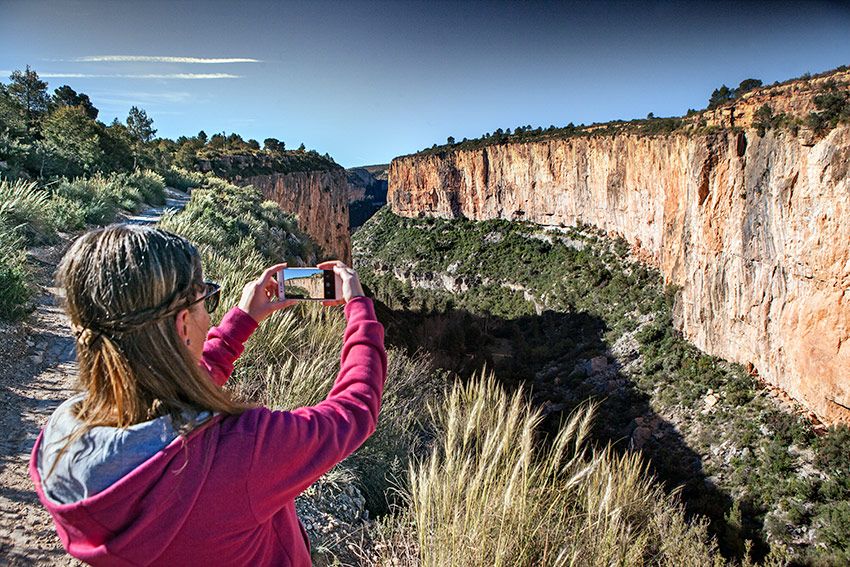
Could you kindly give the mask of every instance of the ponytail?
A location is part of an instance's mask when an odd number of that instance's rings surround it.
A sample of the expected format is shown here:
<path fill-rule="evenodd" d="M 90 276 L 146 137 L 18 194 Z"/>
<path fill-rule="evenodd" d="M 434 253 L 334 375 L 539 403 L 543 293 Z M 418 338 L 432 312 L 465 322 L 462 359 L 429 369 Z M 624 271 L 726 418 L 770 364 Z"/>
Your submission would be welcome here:
<path fill-rule="evenodd" d="M 84 425 L 77 430 L 84 432 L 96 426 L 125 427 L 166 415 L 170 416 L 175 428 L 185 435 L 194 425 L 194 415 L 200 411 L 236 415 L 249 407 L 232 399 L 229 392 L 216 386 L 181 341 L 174 324 L 175 312 L 187 307 L 203 284 L 200 256 L 194 246 L 182 237 L 157 228 L 133 225 L 112 225 L 88 233 L 77 239 L 65 255 L 57 273 L 57 285 L 65 291 L 65 308 L 76 336 L 80 386 L 86 395 L 76 409 L 76 416 Z"/>

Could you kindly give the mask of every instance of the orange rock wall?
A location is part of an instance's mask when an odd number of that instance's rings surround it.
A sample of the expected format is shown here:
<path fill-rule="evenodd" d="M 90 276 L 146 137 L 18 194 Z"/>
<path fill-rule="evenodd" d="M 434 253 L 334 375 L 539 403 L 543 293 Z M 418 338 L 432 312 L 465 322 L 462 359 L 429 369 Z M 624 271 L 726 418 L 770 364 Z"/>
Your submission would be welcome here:
<path fill-rule="evenodd" d="M 398 215 L 524 220 L 549 225 L 587 223 L 625 237 L 645 259 L 660 269 L 667 283 L 680 286 L 673 322 L 686 338 L 703 351 L 744 364 L 751 363 L 760 376 L 804 404 L 825 422 L 850 421 L 850 164 L 850 127 L 839 127 L 811 146 L 785 132 L 769 131 L 762 139 L 753 131 L 687 137 L 683 134 L 654 137 L 628 135 L 589 137 L 532 143 L 491 146 L 478 149 L 396 158 L 390 166 L 388 203 Z"/>
<path fill-rule="evenodd" d="M 323 259 L 339 259 L 351 264 L 351 247 L 349 230 L 348 187 L 345 169 L 336 170 L 300 172 L 255 176 L 242 179 L 239 184 L 246 185 L 251 184 L 261 190 L 265 198 L 277 202 L 282 210 L 293 213 L 297 216 L 299 227 L 310 235 L 322 248 L 325 254 Z"/>

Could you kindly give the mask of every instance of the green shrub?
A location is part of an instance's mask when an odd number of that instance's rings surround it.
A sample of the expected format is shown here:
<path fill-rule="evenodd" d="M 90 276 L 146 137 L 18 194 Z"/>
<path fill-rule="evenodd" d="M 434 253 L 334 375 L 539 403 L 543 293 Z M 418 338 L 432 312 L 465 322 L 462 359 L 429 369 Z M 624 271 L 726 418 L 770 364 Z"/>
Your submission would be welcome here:
<path fill-rule="evenodd" d="M 835 564 L 850 564 L 850 501 L 846 500 L 828 504 L 821 509 L 815 521 L 822 527 L 819 533 L 819 542 L 826 547 L 828 551 L 825 555 Z"/>
<path fill-rule="evenodd" d="M 165 203 L 165 183 L 163 177 L 154 172 L 138 170 L 132 173 L 114 173 L 107 175 L 99 174 L 86 178 L 82 177 L 69 180 L 63 178 L 53 190 L 54 198 L 58 196 L 61 202 L 74 202 L 78 205 L 67 215 L 62 214 L 63 220 L 58 223 L 66 230 L 79 228 L 80 217 L 86 224 L 105 225 L 115 221 L 120 211 L 136 212 L 143 208 L 145 203 L 158 206 Z M 54 208 L 62 206 L 58 203 Z"/>
<path fill-rule="evenodd" d="M 14 227 L 4 223 L 3 217 L 0 217 L 0 318 L 7 319 L 12 319 L 22 315 L 25 311 L 24 305 L 31 295 L 31 290 L 28 284 L 30 274 L 25 262 L 25 255 L 24 250 L 25 240 Z"/>
<path fill-rule="evenodd" d="M 137 187 L 141 195 L 144 202 L 154 205 L 161 205 L 165 204 L 165 181 L 162 175 L 150 170 L 138 170 L 126 176 L 126 184 Z"/>
<path fill-rule="evenodd" d="M 108 180 L 99 174 L 90 178 L 78 178 L 71 180 L 62 180 L 54 190 L 54 194 L 64 199 L 78 203 L 82 210 L 85 223 L 96 225 L 105 225 L 114 221 L 120 206 L 115 200 L 115 191 L 108 189 Z"/>
<path fill-rule="evenodd" d="M 52 217 L 50 213 L 49 194 L 38 186 L 37 182 L 27 182 L 20 180 L 13 182 L 2 180 L 0 184 L 0 224 L 6 231 L 13 231 L 24 238 L 27 244 L 39 244 L 53 241 L 55 237 L 55 231 Z"/>
<path fill-rule="evenodd" d="M 72 231 L 84 229 L 89 216 L 96 217 L 100 217 L 99 213 L 96 215 L 92 212 L 81 202 L 59 194 L 54 194 L 49 203 L 50 215 L 57 229 L 63 231 Z M 91 221 L 93 225 L 98 223 Z"/>
<path fill-rule="evenodd" d="M 850 122 L 850 92 L 833 91 L 816 95 L 813 100 L 818 111 L 809 114 L 808 123 L 811 128 L 817 132 L 822 132 L 836 127 L 839 123 Z"/>
<path fill-rule="evenodd" d="M 167 186 L 172 187 L 178 190 L 186 192 L 190 189 L 203 186 L 207 178 L 202 174 L 173 166 L 163 172 L 163 177 Z"/>

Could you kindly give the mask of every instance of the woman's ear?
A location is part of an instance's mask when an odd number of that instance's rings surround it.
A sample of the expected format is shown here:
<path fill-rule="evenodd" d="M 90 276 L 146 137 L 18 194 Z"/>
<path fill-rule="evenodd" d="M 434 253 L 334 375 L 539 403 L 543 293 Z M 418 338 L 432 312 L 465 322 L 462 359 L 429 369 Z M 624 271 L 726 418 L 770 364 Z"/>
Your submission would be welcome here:
<path fill-rule="evenodd" d="M 182 342 L 187 342 L 189 339 L 189 334 L 188 330 L 189 322 L 188 320 L 189 316 L 189 309 L 182 309 L 176 314 L 175 321 L 176 331 Z"/>

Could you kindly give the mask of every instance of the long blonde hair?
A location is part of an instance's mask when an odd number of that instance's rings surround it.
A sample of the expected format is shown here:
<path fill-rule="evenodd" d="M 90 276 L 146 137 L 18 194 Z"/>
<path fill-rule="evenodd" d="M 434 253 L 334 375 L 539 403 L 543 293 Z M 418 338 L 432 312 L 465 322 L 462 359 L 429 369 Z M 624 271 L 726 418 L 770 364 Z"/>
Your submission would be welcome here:
<path fill-rule="evenodd" d="M 175 428 L 184 432 L 192 427 L 192 415 L 201 410 L 231 414 L 241 413 L 247 406 L 233 400 L 228 392 L 216 386 L 193 358 L 177 333 L 175 317 L 203 288 L 201 261 L 197 249 L 184 238 L 160 229 L 135 225 L 113 225 L 87 233 L 77 239 L 62 259 L 57 275 L 57 285 L 65 290 L 65 308 L 76 334 L 80 384 L 86 395 L 76 408 L 76 416 L 82 423 L 84 432 L 96 426 L 125 427 L 165 415 L 171 416 Z M 191 309 L 204 308 L 201 303 Z"/>

